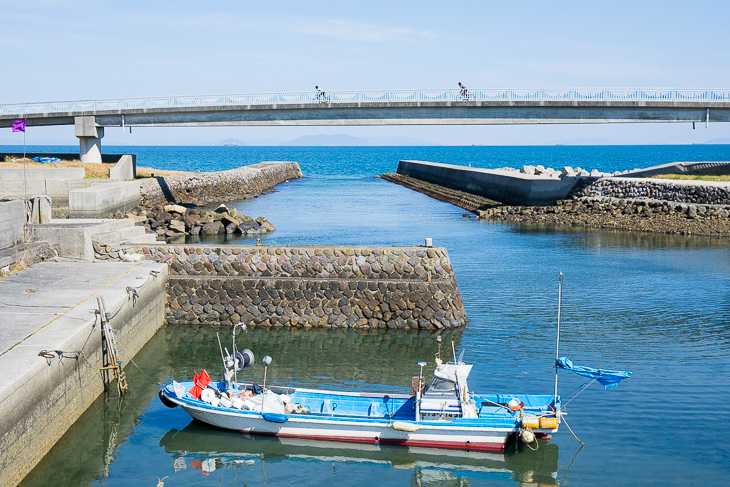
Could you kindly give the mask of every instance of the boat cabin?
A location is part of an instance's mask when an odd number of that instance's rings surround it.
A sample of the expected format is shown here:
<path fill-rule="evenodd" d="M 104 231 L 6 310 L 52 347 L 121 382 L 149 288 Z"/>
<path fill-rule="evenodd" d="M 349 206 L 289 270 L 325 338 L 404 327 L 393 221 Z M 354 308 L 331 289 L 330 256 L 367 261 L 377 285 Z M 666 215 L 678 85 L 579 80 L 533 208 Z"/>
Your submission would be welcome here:
<path fill-rule="evenodd" d="M 462 362 L 456 363 L 443 363 L 437 360 L 437 366 L 434 371 L 434 375 L 421 396 L 420 403 L 420 414 L 422 419 L 428 421 L 448 421 L 457 418 L 478 418 L 475 402 L 469 397 L 467 379 L 473 366 Z"/>

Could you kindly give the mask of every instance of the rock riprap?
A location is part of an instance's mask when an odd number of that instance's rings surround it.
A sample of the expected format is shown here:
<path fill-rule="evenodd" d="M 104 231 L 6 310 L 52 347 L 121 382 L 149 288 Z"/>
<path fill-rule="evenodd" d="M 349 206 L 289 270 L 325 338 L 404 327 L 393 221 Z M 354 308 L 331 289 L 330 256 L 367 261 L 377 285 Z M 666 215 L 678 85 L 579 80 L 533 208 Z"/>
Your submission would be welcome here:
<path fill-rule="evenodd" d="M 266 234 L 275 230 L 274 226 L 264 217 L 253 218 L 237 212 L 235 208 L 229 210 L 224 204 L 212 211 L 186 207 L 179 205 L 171 204 L 169 205 L 156 205 L 149 209 L 137 208 L 125 214 L 119 212 L 115 215 L 120 218 L 129 218 L 135 221 L 137 225 L 144 226 L 147 230 L 154 231 L 160 239 L 189 235 L 213 236 L 223 234 L 241 234 L 251 236 Z"/>

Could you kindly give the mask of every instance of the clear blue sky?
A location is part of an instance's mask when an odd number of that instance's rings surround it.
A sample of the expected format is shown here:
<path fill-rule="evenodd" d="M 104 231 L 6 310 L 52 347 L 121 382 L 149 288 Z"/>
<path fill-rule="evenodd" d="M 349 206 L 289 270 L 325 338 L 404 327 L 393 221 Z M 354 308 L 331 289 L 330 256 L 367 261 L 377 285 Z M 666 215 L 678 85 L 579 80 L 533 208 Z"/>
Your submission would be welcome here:
<path fill-rule="evenodd" d="M 313 90 L 315 83 L 327 90 L 402 88 L 455 88 L 458 80 L 470 87 L 671 87 L 730 88 L 730 1 L 497 2 L 477 1 L 448 2 L 242 1 L 24 1 L 0 3 L 0 58 L 4 73 L 0 79 L 0 103 L 186 94 Z M 246 140 L 289 139 L 302 135 L 347 133 L 358 136 L 410 136 L 441 144 L 536 144 L 603 139 L 620 143 L 690 143 L 730 137 L 730 123 L 691 129 L 691 125 L 633 124 L 629 125 L 542 126 L 286 128 L 262 127 L 139 129 L 130 135 L 108 128 L 103 144 L 210 143 L 230 137 Z M 28 143 L 76 142 L 72 127 L 29 130 Z M 15 135 L 1 132 L 0 142 L 7 142 Z"/>

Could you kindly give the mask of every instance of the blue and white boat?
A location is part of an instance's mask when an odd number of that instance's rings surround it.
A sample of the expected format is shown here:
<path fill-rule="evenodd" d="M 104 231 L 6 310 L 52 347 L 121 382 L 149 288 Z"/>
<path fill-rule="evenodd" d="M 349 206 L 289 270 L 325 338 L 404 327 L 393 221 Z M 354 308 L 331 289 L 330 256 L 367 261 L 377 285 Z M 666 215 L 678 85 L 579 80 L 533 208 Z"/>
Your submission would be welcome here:
<path fill-rule="evenodd" d="M 253 364 L 253 355 L 248 349 L 240 352 L 235 351 L 224 358 L 226 381 L 208 381 L 207 374 L 196 375 L 196 380 L 187 382 L 173 382 L 160 390 L 160 399 L 170 407 L 180 406 L 196 420 L 217 427 L 244 433 L 291 438 L 449 448 L 472 450 L 503 451 L 510 437 L 530 430 L 533 436 L 525 435 L 530 442 L 536 437 L 547 437 L 557 431 L 560 420 L 560 398 L 552 395 L 500 394 L 479 395 L 469 391 L 468 378 L 472 365 L 463 362 L 462 357 L 447 363 L 437 358 L 433 376 L 427 384 L 423 372 L 424 362 L 420 362 L 421 372 L 413 381 L 410 394 L 329 391 L 316 389 L 272 386 L 267 388 L 236 380 L 238 372 Z M 265 357 L 264 363 L 267 367 L 271 358 Z"/>
<path fill-rule="evenodd" d="M 530 445 L 538 438 L 546 438 L 557 432 L 564 415 L 557 389 L 557 368 L 565 368 L 598 381 L 608 387 L 628 378 L 630 372 L 602 370 L 573 365 L 571 361 L 556 354 L 556 379 L 554 394 L 477 394 L 469 390 L 468 379 L 472 366 L 463 361 L 463 351 L 457 359 L 452 341 L 453 361 L 442 362 L 440 347 L 436 356 L 434 374 L 427 384 L 422 372 L 426 362 L 419 362 L 420 372 L 412 381 L 410 394 L 389 394 L 362 392 L 348 392 L 292 387 L 266 386 L 266 369 L 263 387 L 250 383 L 238 381 L 238 373 L 254 363 L 253 353 L 247 349 L 239 352 L 236 348 L 235 333 L 240 324 L 233 327 L 233 354 L 221 352 L 225 372 L 223 381 L 212 381 L 204 371 L 192 381 L 168 384 L 159 391 L 159 398 L 169 407 L 181 407 L 196 420 L 216 427 L 248 434 L 319 440 L 402 445 L 502 452 L 511 438 Z M 268 356 L 262 360 L 266 368 L 272 362 Z"/>

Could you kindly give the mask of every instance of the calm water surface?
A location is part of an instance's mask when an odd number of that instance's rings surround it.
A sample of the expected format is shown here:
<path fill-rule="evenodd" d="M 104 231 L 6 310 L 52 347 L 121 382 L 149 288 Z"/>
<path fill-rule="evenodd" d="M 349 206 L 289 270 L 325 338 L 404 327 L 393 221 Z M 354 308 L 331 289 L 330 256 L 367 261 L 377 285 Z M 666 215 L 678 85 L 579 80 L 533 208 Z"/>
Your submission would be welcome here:
<path fill-rule="evenodd" d="M 125 149 L 138 154 L 138 164 L 210 170 L 267 160 L 297 160 L 307 177 L 280 185 L 274 193 L 233 205 L 248 216 L 266 216 L 278 229 L 262 239 L 262 244 L 419 245 L 426 236 L 449 250 L 468 316 L 466 329 L 444 333 L 445 343 L 452 339 L 474 365 L 469 384 L 476 391 L 547 393 L 552 392 L 558 270 L 567 276 L 561 351 L 580 364 L 633 370 L 632 380 L 607 391 L 594 383 L 568 405 L 568 423 L 586 446 L 581 449 L 566 427 L 535 452 L 455 455 L 446 451 L 254 439 L 193 424 L 183 410 L 165 408 L 156 397 L 156 381 L 191 377 L 194 370 L 221 371 L 214 329 L 170 327 L 159 332 L 127 368 L 131 392 L 122 402 L 112 396 L 99 399 L 25 481 L 25 485 L 154 485 L 165 475 L 165 485 L 513 485 L 723 485 L 730 482 L 730 294 L 730 243 L 724 240 L 571 230 L 477 221 L 462 216 L 463 210 L 372 177 L 395 169 L 401 157 L 494 167 L 536 164 L 619 170 L 679 160 L 730 160 L 729 146 L 658 146 L 654 147 L 392 148 L 257 148 L 235 147 L 190 148 L 150 147 Z M 275 359 L 268 376 L 273 383 L 406 392 L 418 360 L 433 360 L 435 334 L 420 332 L 367 333 L 352 331 L 251 330 L 239 340 L 260 357 L 267 353 Z M 562 374 L 559 388 L 565 403 L 584 382 L 579 377 Z M 260 381 L 264 370 L 256 364 L 249 377 Z M 252 243 L 240 238 L 230 242 Z"/>

